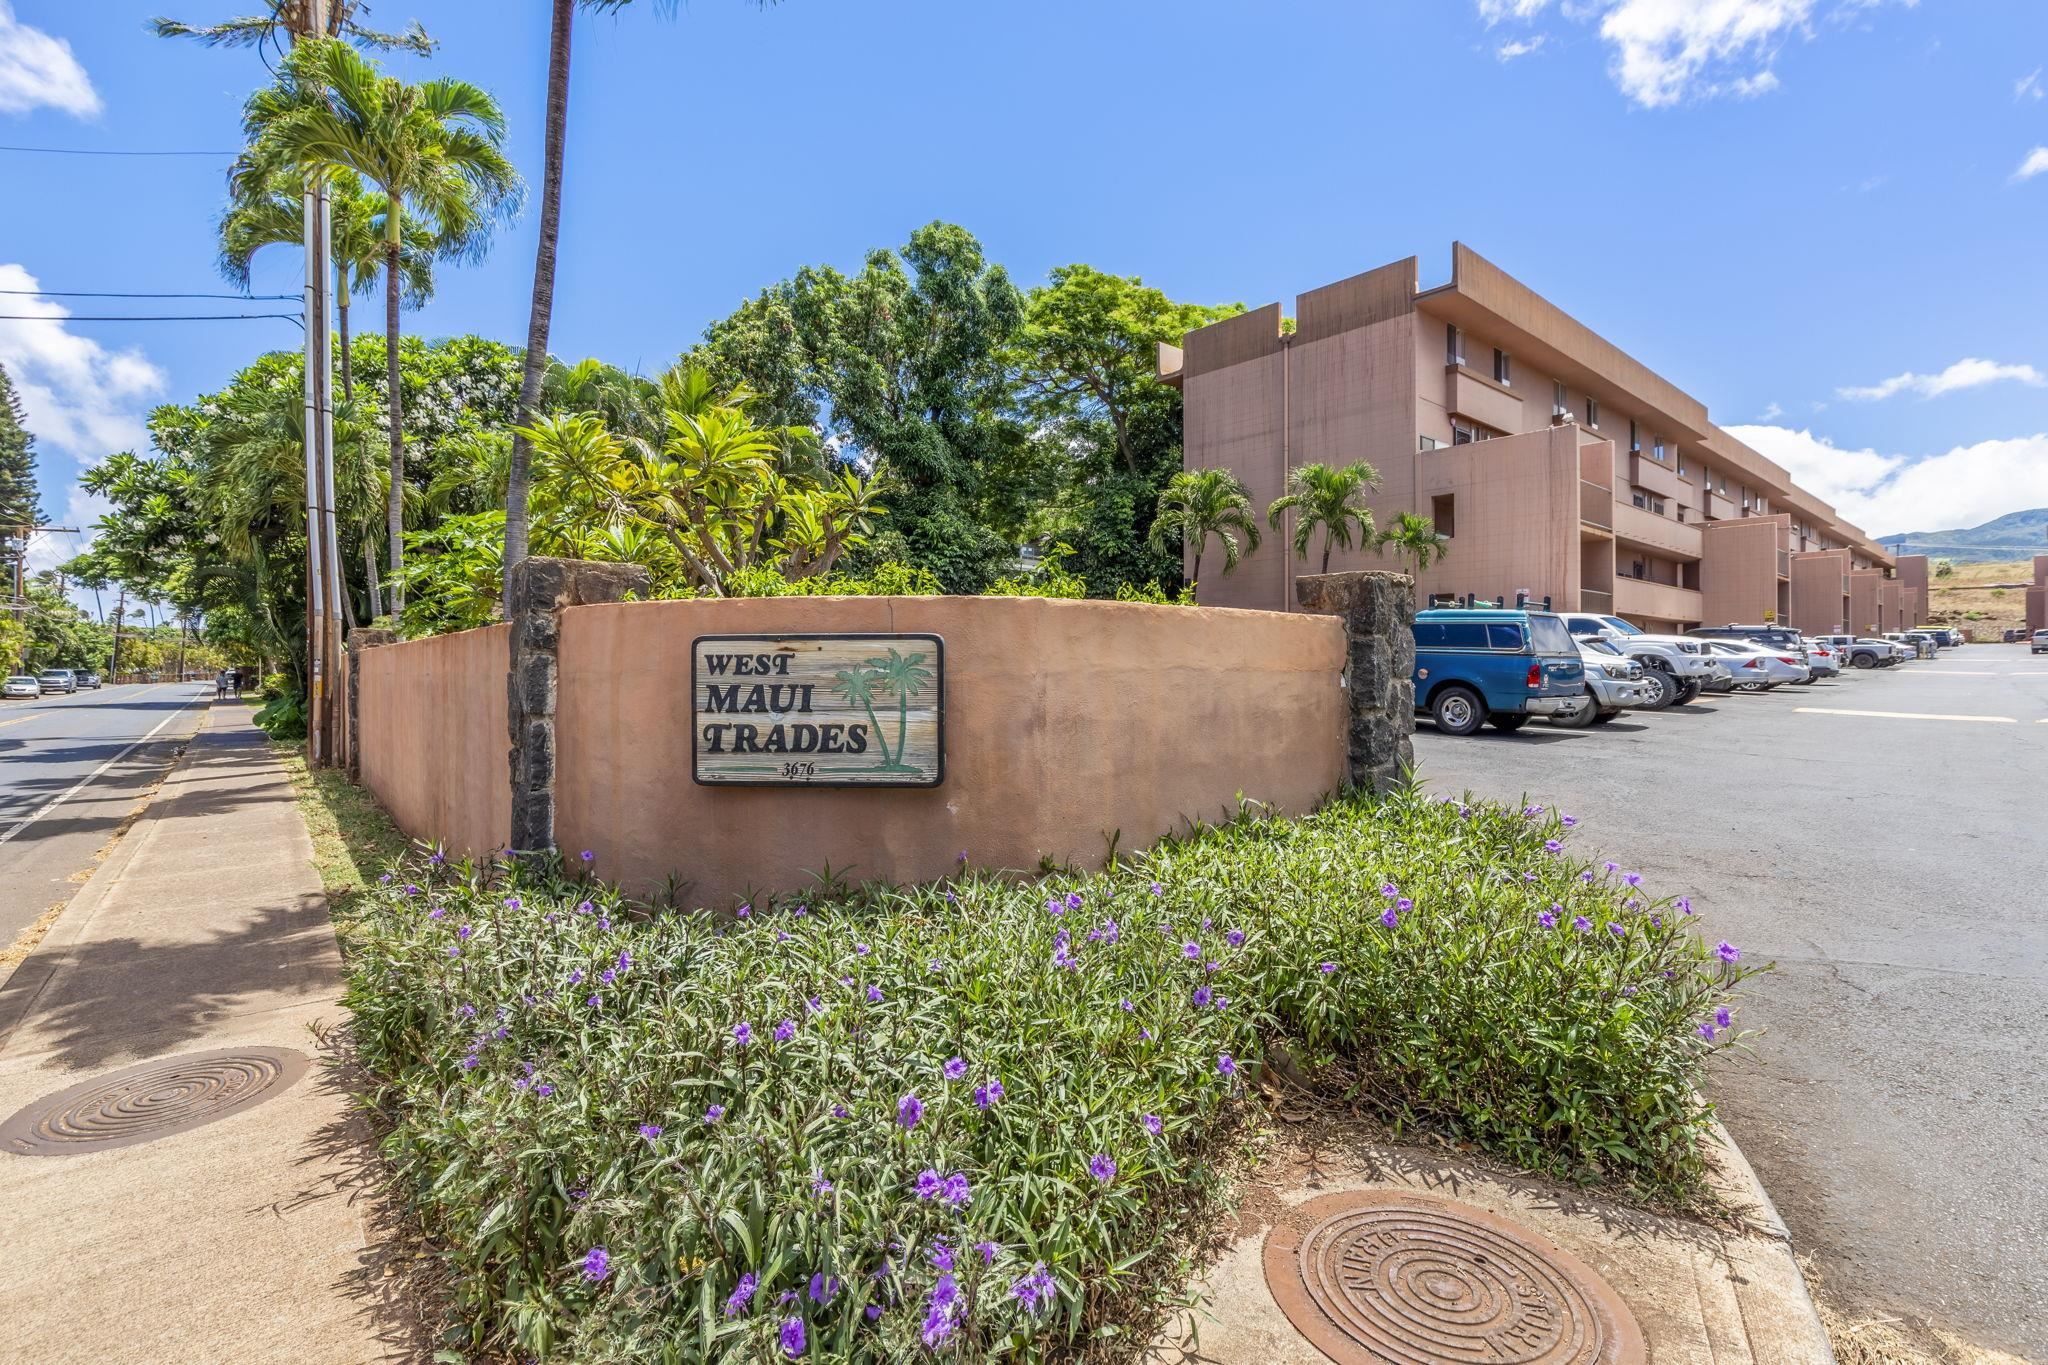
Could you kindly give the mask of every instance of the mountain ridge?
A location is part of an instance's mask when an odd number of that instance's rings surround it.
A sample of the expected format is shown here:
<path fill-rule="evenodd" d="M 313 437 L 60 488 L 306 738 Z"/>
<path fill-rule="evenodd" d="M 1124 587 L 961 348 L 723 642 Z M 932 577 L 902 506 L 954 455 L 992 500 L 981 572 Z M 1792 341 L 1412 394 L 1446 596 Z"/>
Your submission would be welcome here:
<path fill-rule="evenodd" d="M 2048 554 L 2048 506 L 2012 512 L 1973 527 L 1909 532 L 1877 538 L 1882 545 L 1899 553 L 1957 560 L 1983 561 L 2026 560 L 2037 554 Z"/>

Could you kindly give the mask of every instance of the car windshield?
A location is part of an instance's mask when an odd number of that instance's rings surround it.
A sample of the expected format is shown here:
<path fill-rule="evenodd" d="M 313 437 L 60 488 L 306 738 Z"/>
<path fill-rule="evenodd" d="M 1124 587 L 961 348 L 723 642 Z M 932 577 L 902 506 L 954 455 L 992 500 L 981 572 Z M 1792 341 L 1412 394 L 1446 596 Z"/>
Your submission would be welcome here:
<path fill-rule="evenodd" d="M 1554 616 L 1531 613 L 1528 617 L 1531 643 L 1538 654 L 1576 656 L 1577 652 L 1574 641 L 1560 619 Z"/>
<path fill-rule="evenodd" d="M 1610 628 L 1624 635 L 1639 635 L 1645 633 L 1630 623 L 1620 618 L 1611 616 L 1603 616 L 1599 618 Z"/>
<path fill-rule="evenodd" d="M 25 675 L 13 675 L 6 678 L 6 684 L 32 684 L 37 682 L 36 677 Z"/>
<path fill-rule="evenodd" d="M 1579 641 L 1582 652 L 1593 652 L 1602 653 L 1619 657 L 1620 651 L 1604 640 L 1587 638 Z"/>

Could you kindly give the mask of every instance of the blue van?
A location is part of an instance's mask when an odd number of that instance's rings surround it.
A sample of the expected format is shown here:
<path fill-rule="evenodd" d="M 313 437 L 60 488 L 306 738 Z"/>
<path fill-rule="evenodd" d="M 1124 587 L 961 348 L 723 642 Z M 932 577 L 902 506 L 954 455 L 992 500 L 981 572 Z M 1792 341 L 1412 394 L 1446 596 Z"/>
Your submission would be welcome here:
<path fill-rule="evenodd" d="M 1507 609 L 1430 609 L 1418 613 L 1412 626 L 1417 655 L 1413 676 L 1416 711 L 1431 715 L 1441 733 L 1468 736 L 1488 721 L 1504 733 L 1520 729 L 1530 717 L 1568 714 L 1589 703 L 1581 655 L 1561 618 L 1548 612 Z"/>

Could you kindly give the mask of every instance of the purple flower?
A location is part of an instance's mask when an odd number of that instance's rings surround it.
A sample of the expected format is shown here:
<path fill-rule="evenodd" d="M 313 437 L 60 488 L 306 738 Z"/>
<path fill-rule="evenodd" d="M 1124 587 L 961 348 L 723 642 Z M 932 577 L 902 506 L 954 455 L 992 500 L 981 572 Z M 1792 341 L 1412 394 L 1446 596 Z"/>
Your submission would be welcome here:
<path fill-rule="evenodd" d="M 1004 1090 L 1001 1080 L 993 1080 L 983 1085 L 977 1086 L 974 1092 L 974 1101 L 978 1108 L 985 1110 L 1003 1098 Z"/>
<path fill-rule="evenodd" d="M 1336 972 L 1338 968 L 1338 964 L 1332 960 L 1321 963 L 1318 970 L 1323 974 L 1327 975 Z"/>
<path fill-rule="evenodd" d="M 1065 902 L 1060 898 L 1054 897 L 1048 899 L 1045 903 L 1048 912 L 1056 916 L 1064 915 L 1066 911 Z"/>
<path fill-rule="evenodd" d="M 983 1241 L 975 1244 L 974 1249 L 982 1256 L 985 1265 L 991 1265 L 1000 1249 L 997 1244 L 987 1241 Z"/>
<path fill-rule="evenodd" d="M 1685 897 L 1681 897 L 1677 899 L 1676 904 L 1682 914 L 1689 916 L 1694 912 L 1689 898 Z"/>
<path fill-rule="evenodd" d="M 593 994 L 587 998 L 587 1003 L 592 1009 L 601 1008 L 602 1004 L 602 997 L 597 994 Z"/>
<path fill-rule="evenodd" d="M 1217 1069 L 1220 1074 L 1227 1076 L 1235 1075 L 1238 1066 L 1232 1055 L 1226 1052 L 1218 1055 Z"/>
<path fill-rule="evenodd" d="M 642 1123 L 638 1129 L 639 1135 L 650 1142 L 659 1137 L 663 1130 L 660 1125 L 651 1123 Z"/>
<path fill-rule="evenodd" d="M 1188 941 L 1182 945 L 1182 952 L 1185 959 L 1192 960 L 1200 959 L 1201 954 L 1201 948 L 1196 942 Z"/>
<path fill-rule="evenodd" d="M 928 1347 L 937 1348 L 949 1339 L 956 1327 L 957 1282 L 952 1275 L 942 1275 L 935 1286 L 922 1331 L 922 1339 Z"/>
<path fill-rule="evenodd" d="M 714 1125 L 721 1121 L 726 1113 L 725 1107 L 718 1104 L 711 1104 L 705 1111 L 703 1122 L 707 1125 Z"/>
<path fill-rule="evenodd" d="M 1718 943 L 1715 950 L 1717 954 L 1724 962 L 1733 963 L 1740 959 L 1740 950 L 1735 946 L 1725 940 Z"/>
<path fill-rule="evenodd" d="M 784 1321 L 779 1331 L 779 1342 L 786 1357 L 794 1359 L 804 1356 L 807 1348 L 806 1330 L 804 1320 L 799 1316 L 791 1316 Z"/>
<path fill-rule="evenodd" d="M 535 1085 L 534 1090 L 536 1094 L 544 1098 L 551 1096 L 554 1093 L 555 1089 L 551 1084 L 543 1083 Z"/>
<path fill-rule="evenodd" d="M 1640 874 L 1631 872 L 1626 874 L 1622 878 L 1623 882 L 1632 888 L 1641 886 L 1643 880 Z"/>
<path fill-rule="evenodd" d="M 945 1079 L 951 1081 L 963 1078 L 967 1070 L 967 1065 L 963 1058 L 955 1056 L 945 1062 L 942 1069 Z"/>
<path fill-rule="evenodd" d="M 1089 1174 L 1099 1182 L 1106 1183 L 1114 1179 L 1117 1173 L 1117 1165 L 1107 1154 L 1098 1153 L 1091 1158 L 1088 1164 Z"/>
<path fill-rule="evenodd" d="M 1401 912 L 1406 912 L 1412 909 L 1414 904 L 1412 899 L 1405 897 L 1397 899 L 1394 908 Z"/>
<path fill-rule="evenodd" d="M 902 1096 L 897 1107 L 897 1123 L 906 1130 L 915 1128 L 923 1116 L 925 1108 L 924 1103 L 913 1093 Z"/>
<path fill-rule="evenodd" d="M 601 1245 L 595 1245 L 588 1250 L 582 1262 L 582 1275 L 585 1280 L 594 1283 L 603 1281 L 609 1273 L 609 1259 L 607 1249 Z"/>
<path fill-rule="evenodd" d="M 1564 828 L 1574 828 L 1577 822 L 1576 818 L 1570 815 L 1560 815 L 1560 822 Z"/>
<path fill-rule="evenodd" d="M 1226 933 L 1225 937 L 1228 945 L 1233 948 L 1240 947 L 1245 940 L 1246 935 L 1243 930 L 1233 929 Z"/>
<path fill-rule="evenodd" d="M 814 995 L 806 998 L 805 1003 L 806 1012 L 815 1015 L 823 1012 L 823 1006 L 820 997 Z"/>
<path fill-rule="evenodd" d="M 1213 997 L 1212 991 L 1206 986 L 1201 986 L 1196 989 L 1193 996 L 1193 1003 L 1196 1008 L 1206 1008 L 1211 1004 Z"/>
<path fill-rule="evenodd" d="M 1399 892 L 1395 884 L 1389 882 L 1383 884 L 1380 889 L 1380 893 L 1384 898 L 1392 899 L 1398 896 Z"/>
<path fill-rule="evenodd" d="M 866 998 L 871 1003 L 881 1003 L 884 998 L 884 994 L 878 986 L 870 985 L 866 991 Z"/>
<path fill-rule="evenodd" d="M 916 1197 L 920 1200 L 928 1201 L 938 1197 L 943 1187 L 943 1178 L 936 1170 L 927 1168 L 916 1177 L 915 1188 Z"/>
<path fill-rule="evenodd" d="M 943 1202 L 956 1208 L 968 1202 L 970 1195 L 970 1187 L 967 1175 L 957 1172 L 945 1177 L 939 1196 Z"/>
<path fill-rule="evenodd" d="M 1066 909 L 1079 910 L 1083 904 L 1083 898 L 1079 892 L 1069 892 L 1065 898 Z"/>
<path fill-rule="evenodd" d="M 1610 933 L 1617 937 L 1621 937 L 1625 935 L 1626 931 L 1622 924 L 1614 921 L 1610 921 L 1607 926 Z"/>
<path fill-rule="evenodd" d="M 789 1042 L 796 1034 L 798 1026 L 794 1020 L 786 1018 L 776 1026 L 773 1035 L 776 1042 Z"/>
<path fill-rule="evenodd" d="M 750 1309 L 756 1292 L 757 1280 L 756 1275 L 750 1272 L 741 1276 L 734 1290 L 725 1303 L 724 1314 L 728 1317 L 735 1316 Z"/>
<path fill-rule="evenodd" d="M 1115 920 L 1105 920 L 1100 928 L 1090 931 L 1088 936 L 1089 940 L 1114 945 L 1119 941 L 1120 931 Z"/>
<path fill-rule="evenodd" d="M 438 920 L 445 918 L 447 912 L 444 907 L 436 906 L 430 910 L 428 917 L 431 919 Z"/>
<path fill-rule="evenodd" d="M 1544 847 L 1546 851 L 1554 854 L 1560 852 L 1563 846 L 1559 840 L 1552 839 L 1545 842 Z"/>
<path fill-rule="evenodd" d="M 1525 806 L 1522 813 L 1526 817 L 1533 818 L 1542 814 L 1544 810 L 1543 805 L 1530 805 Z"/>
<path fill-rule="evenodd" d="M 1602 863 L 1603 870 L 1609 873 L 1615 872 L 1619 870 L 1619 864 L 1611 860 L 1607 860 Z"/>
<path fill-rule="evenodd" d="M 616 979 L 616 971 L 611 968 L 606 968 L 600 974 L 599 978 L 601 983 L 607 986 L 614 983 Z"/>
<path fill-rule="evenodd" d="M 1133 1012 L 1135 1007 L 1132 1001 L 1127 998 L 1124 998 L 1119 1000 L 1119 1008 L 1125 1012 Z"/>
<path fill-rule="evenodd" d="M 504 900 L 505 907 L 512 910 L 517 910 L 521 908 L 522 903 L 519 897 L 515 896 L 508 896 Z"/>
<path fill-rule="evenodd" d="M 1398 926 L 1398 912 L 1390 906 L 1382 912 L 1381 921 L 1386 928 L 1392 929 Z"/>
<path fill-rule="evenodd" d="M 746 1046 L 750 1044 L 753 1038 L 753 1034 L 750 1025 L 743 1021 L 733 1027 L 732 1035 L 735 1041 L 741 1046 Z"/>
<path fill-rule="evenodd" d="M 1590 884 L 1595 880 L 1594 873 L 1589 869 L 1584 871 L 1580 875 L 1580 879 L 1584 882 Z"/>
<path fill-rule="evenodd" d="M 1729 1028 L 1732 1024 L 1732 1016 L 1729 1008 L 1724 1006 L 1717 1009 L 1715 1013 L 1715 1022 L 1719 1028 Z"/>
<path fill-rule="evenodd" d="M 1697 1031 L 1704 1040 L 1712 1041 L 1716 1035 L 1715 1025 L 1710 1022 L 1700 1024 Z"/>
<path fill-rule="evenodd" d="M 580 984 L 584 979 L 584 974 L 581 968 L 575 968 L 569 975 L 567 984 L 574 985 Z"/>
<path fill-rule="evenodd" d="M 1155 1114 L 1145 1114 L 1140 1117 L 1141 1126 L 1152 1136 L 1160 1136 L 1163 1131 L 1163 1121 Z"/>
<path fill-rule="evenodd" d="M 953 1251 L 943 1242 L 935 1242 L 929 1252 L 929 1258 L 934 1267 L 944 1272 L 952 1272 L 955 1267 Z"/>
<path fill-rule="evenodd" d="M 632 959 L 628 950 L 621 950 L 617 962 L 617 966 L 618 970 L 623 971 L 630 968 Z"/>
<path fill-rule="evenodd" d="M 836 1295 L 840 1287 L 840 1282 L 837 1277 L 827 1277 L 821 1272 L 816 1272 L 809 1280 L 808 1295 L 812 1302 L 821 1306 L 829 1303 Z"/>
<path fill-rule="evenodd" d="M 473 926 L 468 924 L 464 924 L 458 929 L 457 934 L 458 939 L 467 941 L 474 933 Z"/>
<path fill-rule="evenodd" d="M 857 942 L 855 946 L 855 951 L 857 956 L 868 956 L 872 952 L 868 944 Z"/>
<path fill-rule="evenodd" d="M 580 857 L 582 861 L 586 863 L 591 862 L 594 858 L 594 852 L 588 849 L 581 851 Z"/>
<path fill-rule="evenodd" d="M 472 1019 L 476 1017 L 477 1011 L 474 1005 L 470 1004 L 464 1004 L 457 1011 L 460 1016 L 466 1019 Z"/>
<path fill-rule="evenodd" d="M 1027 1310 L 1035 1315 L 1052 1299 L 1056 1292 L 1056 1285 L 1042 1261 L 1034 1264 L 1032 1270 L 1013 1284 L 1010 1294 L 1022 1303 Z"/>
<path fill-rule="evenodd" d="M 814 1195 L 823 1196 L 830 1194 L 834 1187 L 831 1181 L 818 1172 L 814 1172 L 811 1185 Z M 813 1289 L 813 1296 L 816 1300 L 815 1286 L 817 1281 L 814 1276 Z"/>
<path fill-rule="evenodd" d="M 748 919 L 751 915 L 751 906 L 747 903 L 743 903 L 735 910 L 735 917 L 739 919 Z"/>
<path fill-rule="evenodd" d="M 1590 932 L 1593 923 L 1587 917 L 1580 915 L 1573 918 L 1571 927 L 1582 933 Z"/>

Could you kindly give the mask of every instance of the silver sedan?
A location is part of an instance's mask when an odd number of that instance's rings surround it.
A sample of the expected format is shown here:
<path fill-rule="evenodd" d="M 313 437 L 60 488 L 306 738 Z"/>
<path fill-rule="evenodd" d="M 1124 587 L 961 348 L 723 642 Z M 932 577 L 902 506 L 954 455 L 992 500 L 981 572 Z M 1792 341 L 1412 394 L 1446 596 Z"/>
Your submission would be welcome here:
<path fill-rule="evenodd" d="M 1762 692 L 1788 683 L 1804 683 L 1812 677 L 1812 670 L 1796 655 L 1744 640 L 1706 640 L 1707 647 L 1730 669 L 1736 691 Z"/>

